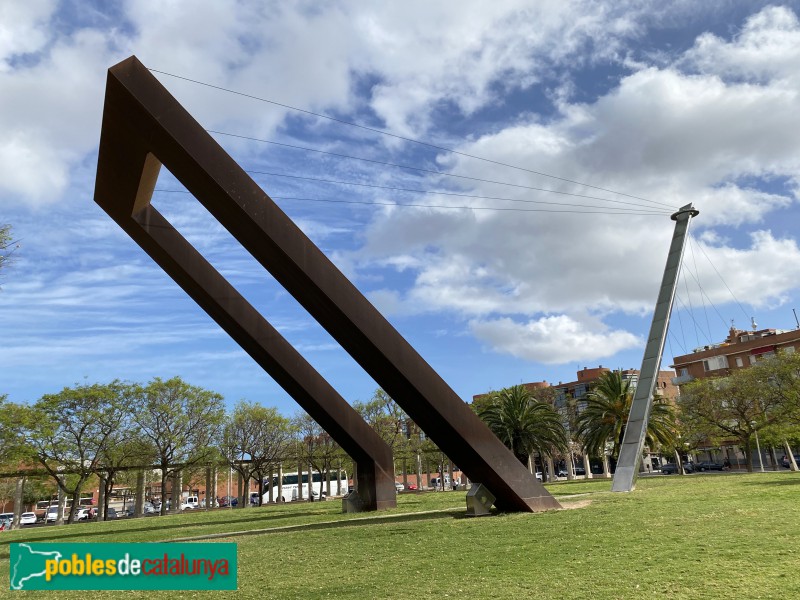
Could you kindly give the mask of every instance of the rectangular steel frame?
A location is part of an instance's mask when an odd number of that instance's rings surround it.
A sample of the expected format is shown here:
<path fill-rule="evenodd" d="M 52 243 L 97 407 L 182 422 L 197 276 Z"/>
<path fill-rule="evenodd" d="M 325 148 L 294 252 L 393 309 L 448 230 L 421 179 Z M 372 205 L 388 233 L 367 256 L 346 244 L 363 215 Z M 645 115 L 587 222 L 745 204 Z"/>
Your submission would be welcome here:
<path fill-rule="evenodd" d="M 237 293 L 150 204 L 160 165 L 165 165 L 186 188 L 329 333 L 473 481 L 482 482 L 496 498 L 495 506 L 505 511 L 540 511 L 561 506 L 355 287 L 134 56 L 109 69 L 95 195 L 96 202 L 268 372 L 335 438 L 344 426 L 354 427 L 356 412 L 337 401 L 335 410 L 314 408 L 331 397 L 331 388 L 317 379 L 313 390 L 303 389 L 309 366 L 294 369 L 288 348 L 280 347 L 288 359 L 280 361 L 260 343 L 277 335 Z M 292 349 L 294 362 L 300 356 Z"/>

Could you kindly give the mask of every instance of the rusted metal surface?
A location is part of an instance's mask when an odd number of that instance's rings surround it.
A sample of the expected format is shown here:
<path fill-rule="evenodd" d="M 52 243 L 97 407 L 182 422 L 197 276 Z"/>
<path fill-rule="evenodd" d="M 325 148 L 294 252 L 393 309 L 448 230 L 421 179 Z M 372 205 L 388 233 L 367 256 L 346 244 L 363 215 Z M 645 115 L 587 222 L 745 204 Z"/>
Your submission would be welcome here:
<path fill-rule="evenodd" d="M 131 136 L 129 126 L 134 124 L 125 117 L 125 107 L 107 99 L 96 185 L 96 200 L 129 235 L 266 371 L 306 410 L 356 462 L 359 492 L 365 510 L 381 510 L 396 506 L 393 456 L 390 448 L 347 402 L 328 383 L 212 265 L 148 202 L 160 166 L 143 141 Z"/>
<path fill-rule="evenodd" d="M 265 350 L 264 339 L 275 341 L 277 334 L 149 203 L 160 165 L 164 164 L 183 185 L 338 342 L 473 481 L 483 483 L 497 498 L 495 505 L 501 510 L 532 511 L 559 508 L 559 504 L 392 326 L 134 56 L 109 69 L 101 139 L 95 199 L 150 255 L 344 447 L 336 436 L 344 427 L 355 428 L 354 411 L 337 395 L 335 410 L 312 407 L 328 402 L 332 390 L 317 373 L 312 386 L 305 379 L 313 369 L 295 365 L 299 356 L 284 340 Z M 278 348 L 286 360 L 275 357 Z"/>

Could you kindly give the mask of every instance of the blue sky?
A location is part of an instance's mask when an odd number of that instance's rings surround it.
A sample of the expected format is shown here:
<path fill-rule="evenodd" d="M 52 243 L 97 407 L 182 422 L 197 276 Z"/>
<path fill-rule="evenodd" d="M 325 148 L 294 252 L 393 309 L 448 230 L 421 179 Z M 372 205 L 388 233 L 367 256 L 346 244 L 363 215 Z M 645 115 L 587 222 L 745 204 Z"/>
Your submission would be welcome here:
<path fill-rule="evenodd" d="M 294 403 L 92 201 L 106 69 L 132 54 L 153 69 L 458 151 L 454 153 L 346 125 L 160 73 L 158 78 L 215 137 L 463 398 L 515 383 L 571 381 L 583 366 L 638 368 L 671 234 L 670 208 L 693 202 L 702 213 L 694 222 L 665 359 L 725 337 L 732 318 L 743 329 L 754 316 L 760 327 L 794 328 L 800 277 L 798 178 L 800 162 L 800 4 L 755 2 L 492 2 L 430 3 L 304 3 L 197 1 L 58 2 L 0 3 L 0 222 L 11 224 L 19 244 L 10 267 L 0 275 L 1 392 L 22 403 L 76 383 L 121 379 L 140 381 L 176 375 L 223 394 L 231 405 L 242 397 L 294 413 Z M 368 400 L 377 386 L 164 170 L 153 202 L 350 402 Z M 598 211 L 541 202 L 593 205 Z"/>

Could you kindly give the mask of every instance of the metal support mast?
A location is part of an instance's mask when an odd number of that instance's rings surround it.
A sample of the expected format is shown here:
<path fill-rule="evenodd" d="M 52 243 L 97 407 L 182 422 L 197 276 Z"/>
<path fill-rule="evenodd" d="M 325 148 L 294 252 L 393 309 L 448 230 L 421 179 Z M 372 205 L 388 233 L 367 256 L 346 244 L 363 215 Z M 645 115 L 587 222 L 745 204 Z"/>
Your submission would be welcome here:
<path fill-rule="evenodd" d="M 642 455 L 650 413 L 667 331 L 690 220 L 700 213 L 689 203 L 671 216 L 676 223 L 643 359 L 638 382 L 632 403 L 612 484 L 612 492 L 628 492 L 634 490 Z"/>

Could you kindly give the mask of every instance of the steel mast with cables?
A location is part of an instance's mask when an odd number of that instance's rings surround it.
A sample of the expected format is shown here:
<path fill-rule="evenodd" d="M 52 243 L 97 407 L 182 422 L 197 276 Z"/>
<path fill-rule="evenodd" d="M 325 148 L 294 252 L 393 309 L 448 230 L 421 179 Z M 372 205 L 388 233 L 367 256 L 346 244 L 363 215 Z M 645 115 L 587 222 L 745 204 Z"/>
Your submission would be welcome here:
<path fill-rule="evenodd" d="M 642 454 L 652 403 L 666 337 L 690 220 L 699 213 L 690 202 L 670 217 L 676 222 L 675 228 L 644 354 L 637 387 L 634 395 L 612 484 L 612 492 L 628 492 L 634 489 Z"/>

